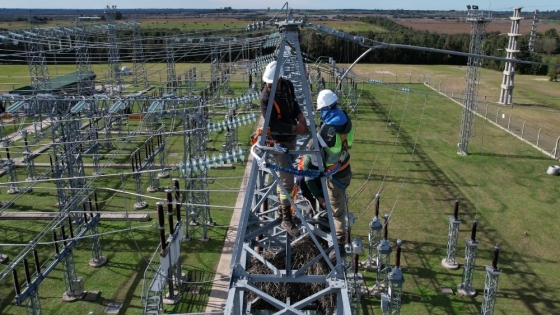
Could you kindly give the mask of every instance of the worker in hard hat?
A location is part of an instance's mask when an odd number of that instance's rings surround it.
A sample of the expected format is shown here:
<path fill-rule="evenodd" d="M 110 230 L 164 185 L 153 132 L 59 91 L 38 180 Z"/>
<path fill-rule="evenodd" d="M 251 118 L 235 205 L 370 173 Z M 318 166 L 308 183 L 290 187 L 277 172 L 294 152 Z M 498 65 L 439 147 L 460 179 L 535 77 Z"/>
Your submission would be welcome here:
<path fill-rule="evenodd" d="M 337 241 L 341 255 L 345 255 L 344 246 L 346 242 L 346 225 L 347 203 L 346 190 L 350 183 L 352 175 L 350 165 L 350 157 L 349 150 L 352 146 L 354 135 L 354 128 L 349 116 L 342 110 L 338 106 L 338 98 L 336 94 L 330 90 L 326 89 L 318 93 L 317 104 L 317 109 L 320 113 L 320 119 L 322 123 L 318 136 L 319 143 L 325 160 L 325 172 L 330 175 L 326 179 L 327 186 L 328 198 L 332 209 Z M 329 253 L 329 258 L 333 260 L 337 257 L 334 250 Z"/>
<path fill-rule="evenodd" d="M 262 116 L 266 118 L 269 101 L 271 93 L 274 93 L 272 113 L 269 119 L 269 131 L 270 135 L 275 142 L 290 150 L 295 150 L 296 134 L 305 134 L 309 132 L 305 118 L 296 99 L 294 92 L 294 86 L 292 82 L 283 78 L 283 68 L 281 65 L 276 75 L 277 66 L 277 62 L 273 61 L 267 65 L 262 78 L 265 84 L 260 95 L 260 105 Z M 298 236 L 300 233 L 294 224 L 289 197 L 278 187 L 278 202 L 279 212 L 282 218 L 281 227 L 285 229 L 291 236 Z M 280 170 L 279 175 L 282 184 L 288 192 L 292 192 L 294 185 L 294 175 Z M 284 153 L 278 153 L 273 155 L 277 165 L 283 168 L 290 168 L 292 163 Z M 277 80 L 276 91 L 271 91 L 273 82 Z"/>

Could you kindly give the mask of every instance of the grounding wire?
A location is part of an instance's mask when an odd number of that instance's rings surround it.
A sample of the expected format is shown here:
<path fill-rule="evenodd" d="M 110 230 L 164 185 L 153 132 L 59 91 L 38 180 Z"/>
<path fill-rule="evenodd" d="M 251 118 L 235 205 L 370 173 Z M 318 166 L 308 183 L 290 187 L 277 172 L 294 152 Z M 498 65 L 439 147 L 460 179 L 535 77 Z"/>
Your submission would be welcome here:
<path fill-rule="evenodd" d="M 427 103 L 428 95 L 429 94 L 425 94 L 424 104 L 421 112 L 413 147 L 411 152 L 406 171 L 401 181 L 401 184 L 396 197 L 389 213 L 389 219 L 383 223 L 384 227 L 393 218 L 393 214 L 401 195 L 404 185 L 406 176 L 407 176 L 411 166 L 418 142 L 419 137 L 422 124 Z"/>

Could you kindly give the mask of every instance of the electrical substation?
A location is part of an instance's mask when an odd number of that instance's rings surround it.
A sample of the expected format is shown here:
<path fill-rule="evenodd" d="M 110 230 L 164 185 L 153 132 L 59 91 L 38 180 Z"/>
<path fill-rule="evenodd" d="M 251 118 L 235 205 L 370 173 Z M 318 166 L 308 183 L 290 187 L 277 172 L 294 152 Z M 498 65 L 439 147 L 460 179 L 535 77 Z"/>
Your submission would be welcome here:
<path fill-rule="evenodd" d="M 410 302 L 404 291 L 408 280 L 406 250 L 420 247 L 410 235 L 389 234 L 389 226 L 413 230 L 398 212 L 416 208 L 407 200 L 397 207 L 398 199 L 421 199 L 412 188 L 403 192 L 404 179 L 422 162 L 429 171 L 432 166 L 426 153 L 417 145 L 429 97 L 425 92 L 414 94 L 414 84 L 431 88 L 424 77 L 410 84 L 392 84 L 358 74 L 352 69 L 363 57 L 380 49 L 410 49 L 456 54 L 468 58 L 465 85 L 460 97 L 451 98 L 460 105 L 453 135 L 460 138 L 454 159 L 470 159 L 469 144 L 477 129 L 480 75 L 483 58 L 507 62 L 499 103 L 512 106 L 514 66 L 517 43 L 520 7 L 515 8 L 507 58 L 483 56 L 482 41 L 491 16 L 474 6 L 468 6 L 466 19 L 471 25 L 470 52 L 463 53 L 380 42 L 310 22 L 285 5 L 271 20 L 251 22 L 247 27 L 143 37 L 140 22 L 131 19 L 116 21 L 116 6 L 107 6 L 103 20 L 77 17 L 75 25 L 0 32 L 0 58 L 12 57 L 28 66 L 30 85 L 15 88 L 0 96 L 4 109 L 0 131 L 1 170 L 0 219 L 7 233 L 21 233 L 16 245 L 0 242 L 0 302 L 18 305 L 25 314 L 42 315 L 43 284 L 61 297 L 59 303 L 102 300 L 103 295 L 94 275 L 112 272 L 112 264 L 118 254 L 105 250 L 104 243 L 113 241 L 113 233 L 128 233 L 134 245 L 126 250 L 139 253 L 142 270 L 134 271 L 140 309 L 127 309 L 126 314 L 200 313 L 175 308 L 200 292 L 200 283 L 209 282 L 209 301 L 200 309 L 207 314 L 401 314 Z M 370 109 L 381 129 L 378 142 L 360 139 L 350 151 L 364 152 L 359 146 L 375 147 L 366 158 L 372 170 L 353 167 L 355 187 L 346 196 L 346 243 L 338 244 L 330 200 L 321 216 L 301 193 L 294 193 L 282 185 L 280 172 L 319 179 L 324 197 L 332 174 L 324 165 L 316 104 L 318 93 L 326 88 L 338 94 L 339 104 L 359 125 L 365 122 L 357 114 Z M 482 295 L 481 314 L 491 315 L 497 302 L 500 271 L 497 264 L 500 247 L 480 243 L 476 236 L 479 213 L 471 201 L 464 202 L 458 185 L 452 183 L 438 188 L 443 195 L 439 234 L 444 259 L 432 268 L 455 271 L 453 284 L 459 296 Z M 298 135 L 293 151 L 266 141 L 274 106 L 272 98 L 264 116 L 259 106 L 263 72 L 273 60 L 283 68 L 283 77 L 293 83 L 294 93 L 310 131 Z M 302 49 L 302 30 L 311 28 L 315 32 L 358 47 L 361 55 L 343 66 L 326 56 L 311 56 Z M 226 241 L 214 280 L 195 279 L 183 260 L 210 243 Z M 287 195 L 299 235 L 293 236 L 281 226 L 279 194 Z M 494 250 L 491 264 L 485 267 L 485 283 L 473 283 L 478 250 Z M 245 169 L 241 187 L 227 187 L 217 174 L 231 175 L 232 169 Z M 303 154 L 319 160 L 319 170 L 301 170 L 296 166 Z M 458 248 L 462 225 L 474 216 L 464 252 Z M 123 305 L 122 299 L 103 301 L 106 313 L 118 313 Z M 72 64 L 75 71 L 54 75 L 53 68 L 56 63 Z M 383 109 L 388 103 L 370 91 L 371 87 L 392 96 L 391 110 Z M 217 205 L 226 193 L 236 193 L 237 204 Z M 216 220 L 217 210 L 234 212 L 231 222 Z M 20 220 L 35 223 L 26 234 L 17 230 Z M 290 162 L 288 168 L 278 165 L 273 156 L 281 154 Z M 247 138 L 259 127 L 262 133 L 253 144 Z M 439 171 L 430 181 L 450 182 Z M 213 240 L 212 230 L 230 230 Z M 103 226 L 110 222 L 124 224 L 118 228 Z M 558 155 L 558 142 L 549 155 Z M 412 126 L 408 133 L 400 127 L 405 124 Z M 272 84 L 272 91 L 279 85 L 277 78 Z M 279 66 L 274 77 L 282 74 Z"/>

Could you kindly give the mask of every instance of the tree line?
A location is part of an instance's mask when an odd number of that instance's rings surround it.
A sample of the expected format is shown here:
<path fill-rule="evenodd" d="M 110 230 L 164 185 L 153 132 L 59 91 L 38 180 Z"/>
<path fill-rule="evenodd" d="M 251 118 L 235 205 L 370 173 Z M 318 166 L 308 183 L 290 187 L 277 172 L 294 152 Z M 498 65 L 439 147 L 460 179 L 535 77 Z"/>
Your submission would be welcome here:
<path fill-rule="evenodd" d="M 380 42 L 434 48 L 453 51 L 468 52 L 470 43 L 470 34 L 442 34 L 416 30 L 399 24 L 390 19 L 374 16 L 355 18 L 355 20 L 383 28 L 385 32 L 350 32 L 350 34 L 363 37 Z M 376 49 L 362 59 L 361 63 L 416 64 L 431 64 L 466 65 L 468 57 L 426 51 L 388 47 L 386 48 Z M 351 63 L 367 49 L 332 35 L 322 33 L 310 28 L 303 31 L 301 45 L 303 50 L 314 56 L 329 56 L 341 63 Z M 518 47 L 517 59 L 539 62 L 546 62 L 551 60 L 558 51 L 558 35 L 555 29 L 550 29 L 539 35 L 535 45 L 535 53 L 529 52 L 529 35 L 518 36 Z M 509 39 L 508 35 L 495 32 L 488 32 L 485 37 L 483 44 L 485 55 L 505 57 Z M 549 70 L 547 66 L 541 65 L 517 64 L 516 71 L 520 74 L 546 75 Z M 501 71 L 504 69 L 504 62 L 492 60 L 485 60 L 483 66 L 489 69 Z"/>

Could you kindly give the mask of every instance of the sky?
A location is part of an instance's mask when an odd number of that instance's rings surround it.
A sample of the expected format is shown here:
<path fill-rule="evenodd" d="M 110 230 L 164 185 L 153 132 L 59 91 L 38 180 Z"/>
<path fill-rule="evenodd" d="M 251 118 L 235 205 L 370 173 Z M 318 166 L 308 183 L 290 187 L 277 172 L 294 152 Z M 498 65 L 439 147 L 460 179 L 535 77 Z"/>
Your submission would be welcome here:
<path fill-rule="evenodd" d="M 560 10 L 560 0 L 519 0 L 513 1 L 509 0 L 477 1 L 471 3 L 446 0 L 429 0 L 425 1 L 413 0 L 393 0 L 389 1 L 367 0 L 306 0 L 295 2 L 288 2 L 290 7 L 294 9 L 395 9 L 422 10 L 465 10 L 467 4 L 476 4 L 481 10 L 504 11 L 511 11 L 514 6 L 523 6 L 522 12 L 532 12 L 536 10 L 544 11 L 553 10 Z M 67 0 L 21 0 L 17 1 L 1 0 L 0 8 L 21 8 L 25 9 L 42 8 L 87 9 L 101 9 L 108 5 L 115 5 L 119 8 L 127 9 L 146 8 L 167 8 L 212 9 L 226 7 L 231 7 L 235 9 L 262 9 L 266 8 L 279 9 L 287 2 L 283 0 L 207 0 L 203 1 L 183 0 L 168 0 L 159 2 L 152 0 L 126 0 L 101 2 L 90 0 L 71 1 Z"/>

